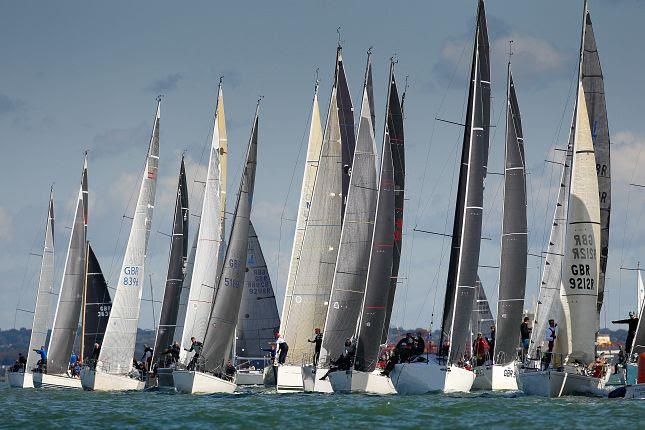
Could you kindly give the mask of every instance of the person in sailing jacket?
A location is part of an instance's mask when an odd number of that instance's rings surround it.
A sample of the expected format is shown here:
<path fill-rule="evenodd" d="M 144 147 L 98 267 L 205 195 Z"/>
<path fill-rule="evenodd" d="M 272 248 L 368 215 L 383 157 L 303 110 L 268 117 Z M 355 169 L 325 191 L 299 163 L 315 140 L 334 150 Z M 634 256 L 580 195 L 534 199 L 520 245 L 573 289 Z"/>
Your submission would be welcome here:
<path fill-rule="evenodd" d="M 315 328 L 314 333 L 314 340 L 308 339 L 308 342 L 313 343 L 315 343 L 315 350 L 313 358 L 313 366 L 317 366 L 320 354 L 323 337 L 323 335 L 320 329 L 321 328 Z"/>
<path fill-rule="evenodd" d="M 40 349 L 34 349 L 35 352 L 40 355 L 41 359 L 37 362 L 37 371 L 43 373 L 47 373 L 47 354 L 46 350 L 44 346 L 41 346 Z"/>
<path fill-rule="evenodd" d="M 275 332 L 276 344 L 276 354 L 278 357 L 278 365 L 281 365 L 285 363 L 288 350 L 288 346 L 285 340 L 280 334 L 280 333 Z"/>
<path fill-rule="evenodd" d="M 626 319 L 612 321 L 612 323 L 617 324 L 628 324 L 628 332 L 625 344 L 625 352 L 628 357 L 631 352 L 633 343 L 638 325 L 639 318 L 635 316 L 634 312 L 629 312 L 629 317 Z"/>
<path fill-rule="evenodd" d="M 187 367 L 187 370 L 194 370 L 200 356 L 203 346 L 202 342 L 197 341 L 195 337 L 191 337 L 191 345 L 190 349 L 185 348 L 186 351 L 190 352 L 194 352 L 193 356 Z"/>
<path fill-rule="evenodd" d="M 490 346 L 488 342 L 481 332 L 479 332 L 476 339 L 474 342 L 473 347 L 473 354 L 475 357 L 477 366 L 482 366 L 486 361 L 489 355 L 490 351 Z"/>
<path fill-rule="evenodd" d="M 530 337 L 532 329 L 529 326 L 529 317 L 524 317 L 523 321 L 520 327 L 520 331 L 522 347 L 523 357 L 527 356 L 530 343 Z"/>
<path fill-rule="evenodd" d="M 549 325 L 545 332 L 545 339 L 548 343 L 548 350 L 544 358 L 544 369 L 547 370 L 551 362 L 555 339 L 557 338 L 557 325 L 553 319 L 549 319 Z"/>

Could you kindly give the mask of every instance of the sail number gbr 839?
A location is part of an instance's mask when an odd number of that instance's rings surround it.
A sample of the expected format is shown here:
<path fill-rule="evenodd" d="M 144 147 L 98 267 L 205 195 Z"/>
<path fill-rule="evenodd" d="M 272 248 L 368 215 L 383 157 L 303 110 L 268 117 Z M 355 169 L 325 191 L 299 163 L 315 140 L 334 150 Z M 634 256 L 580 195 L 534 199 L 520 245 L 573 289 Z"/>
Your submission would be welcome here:
<path fill-rule="evenodd" d="M 596 250 L 594 246 L 593 234 L 573 234 L 574 244 L 571 250 L 572 263 L 577 260 L 590 260 L 595 263 L 589 264 L 578 263 L 570 265 L 571 276 L 568 281 L 570 289 L 578 289 L 593 290 L 595 287 L 595 268 Z"/>
<path fill-rule="evenodd" d="M 139 282 L 140 266 L 124 266 L 123 271 L 123 286 L 139 286 Z"/>

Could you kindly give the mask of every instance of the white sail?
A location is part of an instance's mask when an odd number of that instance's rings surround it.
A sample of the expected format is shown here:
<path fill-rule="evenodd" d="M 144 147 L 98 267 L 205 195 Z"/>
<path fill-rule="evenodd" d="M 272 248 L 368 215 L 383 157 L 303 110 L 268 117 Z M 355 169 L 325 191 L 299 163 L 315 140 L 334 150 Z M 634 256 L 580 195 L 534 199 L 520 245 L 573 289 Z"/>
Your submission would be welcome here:
<path fill-rule="evenodd" d="M 54 215 L 53 190 L 49 201 L 48 211 L 41 266 L 31 334 L 30 339 L 25 372 L 30 372 L 35 366 L 40 357 L 36 354 L 33 350 L 45 345 L 48 329 L 50 303 L 53 290 L 54 262 Z"/>
<path fill-rule="evenodd" d="M 207 327 L 217 283 L 218 267 L 223 256 L 222 247 L 225 231 L 225 213 L 226 161 L 227 145 L 222 86 L 220 85 L 218 92 L 217 106 L 214 121 L 208 167 L 197 239 L 197 246 L 192 271 L 187 307 L 183 327 L 181 360 L 185 361 L 189 358 L 185 349 L 190 348 L 192 336 L 203 343 Z"/>
<path fill-rule="evenodd" d="M 87 198 L 88 194 L 87 181 L 87 158 L 85 158 L 83 168 L 80 188 L 78 196 L 62 281 L 57 304 L 51 336 L 48 349 L 48 372 L 54 374 L 60 374 L 67 371 L 70 357 L 77 333 L 81 311 L 86 262 Z"/>
<path fill-rule="evenodd" d="M 132 224 L 123 262 L 106 330 L 100 352 L 97 368 L 105 372 L 113 374 L 125 374 L 131 370 L 136 338 L 140 309 L 142 290 L 144 283 L 144 268 L 154 207 L 159 158 L 159 142 L 160 98 L 157 105 L 153 128 L 146 161 Z"/>
<path fill-rule="evenodd" d="M 640 309 L 642 309 L 644 301 L 645 301 L 645 285 L 643 281 L 641 270 L 637 270 L 637 306 L 636 311 L 640 313 Z"/>
<path fill-rule="evenodd" d="M 303 320 L 307 315 L 295 312 L 292 319 L 291 310 L 293 305 L 295 280 L 299 265 L 303 246 L 305 231 L 310 210 L 316 176 L 320 159 L 323 136 L 318 103 L 318 86 L 316 85 L 313 101 L 306 160 L 301 190 L 300 199 L 290 263 L 282 314 L 280 333 L 289 333 L 289 338 L 306 340 L 309 335 L 309 327 L 302 327 Z M 304 329 L 302 335 L 294 335 L 299 326 Z M 304 343 L 300 342 L 297 344 L 306 347 Z M 297 348 L 295 342 L 292 347 Z"/>
<path fill-rule="evenodd" d="M 585 363 L 593 361 L 595 357 L 595 339 L 598 323 L 598 314 L 596 310 L 600 265 L 600 208 L 595 156 L 584 91 L 579 82 L 574 145 L 572 149 L 573 155 L 565 244 L 564 261 L 562 267 L 562 279 L 561 296 L 566 330 L 560 330 L 557 352 L 565 353 L 569 360 L 579 360 Z"/>

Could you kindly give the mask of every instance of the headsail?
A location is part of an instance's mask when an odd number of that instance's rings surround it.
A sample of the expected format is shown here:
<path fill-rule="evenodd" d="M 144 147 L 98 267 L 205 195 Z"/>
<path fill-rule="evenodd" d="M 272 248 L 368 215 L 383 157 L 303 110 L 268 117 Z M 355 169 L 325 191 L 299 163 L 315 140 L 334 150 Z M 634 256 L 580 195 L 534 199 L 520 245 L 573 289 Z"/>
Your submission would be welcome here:
<path fill-rule="evenodd" d="M 222 371 L 225 358 L 229 356 L 229 349 L 232 343 L 238 318 L 247 266 L 247 261 L 250 217 L 254 188 L 257 157 L 259 105 L 258 101 L 247 152 L 234 214 L 233 222 L 223 265 L 205 336 L 203 353 L 205 370 L 211 372 Z"/>
<path fill-rule="evenodd" d="M 247 271 L 244 278 L 244 287 L 237 324 L 236 357 L 252 357 L 257 358 L 266 355 L 261 348 L 268 348 L 270 342 L 274 341 L 274 333 L 279 329 L 280 323 L 275 297 L 266 263 L 257 234 L 251 221 L 249 228 L 248 250 L 247 261 Z"/>
<path fill-rule="evenodd" d="M 218 268 L 223 257 L 225 194 L 221 194 L 226 185 L 225 181 L 227 152 L 225 136 L 224 108 L 222 87 L 220 82 L 215 116 L 214 120 L 208 168 L 197 237 L 197 243 L 190 285 L 187 308 L 183 324 L 182 345 L 181 357 L 184 362 L 188 359 L 185 349 L 190 348 L 192 336 L 203 342 L 207 328 L 213 300 L 217 286 L 218 278 Z M 222 170 L 222 161 L 224 161 L 224 170 Z M 224 140 L 220 139 L 223 131 Z"/>
<path fill-rule="evenodd" d="M 83 352 L 83 359 L 85 363 L 92 357 L 93 345 L 96 343 L 102 344 L 112 305 L 111 299 L 108 287 L 97 258 L 88 242 L 88 257 L 84 315 Z"/>
<path fill-rule="evenodd" d="M 155 341 L 153 362 L 157 361 L 162 351 L 175 340 L 175 332 L 183 283 L 186 270 L 186 263 L 188 248 L 189 216 L 189 203 L 184 160 L 182 156 L 178 183 L 171 241 L 170 255 L 165 289 L 160 318 Z"/>
<path fill-rule="evenodd" d="M 70 359 L 78 328 L 82 302 L 86 262 L 86 243 L 88 202 L 87 173 L 87 155 L 84 160 L 80 187 L 65 265 L 63 277 L 48 350 L 48 372 L 54 374 L 65 373 L 68 369 Z"/>
<path fill-rule="evenodd" d="M 632 352 L 634 354 L 640 354 L 645 351 L 645 299 L 641 299 L 639 296 L 638 305 L 639 303 L 638 314 L 639 320 L 636 331 L 633 343 Z M 639 295 L 642 293 L 645 294 L 645 287 L 643 281 L 641 270 L 637 270 L 637 283 Z"/>
<path fill-rule="evenodd" d="M 358 135 L 353 160 L 341 234 L 330 299 L 324 331 L 320 360 L 322 365 L 328 359 L 335 359 L 340 355 L 346 338 L 351 338 L 355 333 L 364 296 L 370 255 L 378 190 L 375 159 L 376 154 L 372 107 L 373 106 L 371 60 L 370 54 L 368 54 L 365 82 L 363 93 Z"/>
<path fill-rule="evenodd" d="M 161 99 L 158 100 L 153 127 L 138 197 L 126 250 L 109 318 L 100 352 L 97 368 L 109 373 L 116 374 L 128 373 L 132 367 L 132 361 L 134 352 L 140 309 L 142 289 L 144 282 L 144 268 L 155 200 L 159 158 L 159 137 L 160 107 Z"/>
<path fill-rule="evenodd" d="M 525 158 L 524 145 L 520 113 L 509 61 L 508 68 L 505 153 L 504 198 L 498 297 L 496 340 L 493 353 L 493 361 L 497 364 L 506 364 L 515 360 L 519 343 L 519 332 L 523 311 L 526 281 L 526 271 L 528 247 L 527 236 L 527 212 Z"/>
<path fill-rule="evenodd" d="M 44 238 L 43 253 L 35 306 L 33 321 L 25 369 L 25 372 L 30 372 L 35 366 L 40 357 L 36 354 L 33 350 L 45 345 L 48 332 L 48 328 L 51 297 L 53 290 L 54 264 L 54 213 L 53 190 L 52 188 L 50 195 L 45 233 Z"/>
<path fill-rule="evenodd" d="M 461 165 L 452 238 L 452 243 L 442 326 L 441 347 L 447 339 L 449 362 L 455 362 L 462 358 L 470 344 L 470 321 L 476 286 L 480 247 L 482 223 L 484 181 L 486 173 L 489 139 L 490 109 L 490 77 L 489 48 L 484 3 L 480 0 L 478 8 L 477 25 L 474 44 L 467 114 L 462 152 Z"/>

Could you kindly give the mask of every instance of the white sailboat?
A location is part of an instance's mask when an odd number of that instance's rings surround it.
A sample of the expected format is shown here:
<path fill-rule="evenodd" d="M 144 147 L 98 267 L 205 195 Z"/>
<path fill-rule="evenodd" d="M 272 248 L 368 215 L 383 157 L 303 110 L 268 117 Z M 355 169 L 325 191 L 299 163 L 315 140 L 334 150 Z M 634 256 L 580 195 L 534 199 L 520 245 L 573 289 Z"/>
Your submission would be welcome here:
<path fill-rule="evenodd" d="M 176 390 L 183 393 L 199 394 L 222 393 L 233 393 L 236 388 L 235 379 L 227 377 L 225 360 L 229 359 L 235 333 L 242 296 L 242 292 L 247 266 L 250 218 L 254 188 L 257 159 L 259 100 L 258 101 L 246 156 L 227 250 L 212 306 L 205 336 L 203 352 L 194 369 L 178 370 L 173 371 L 174 386 Z"/>
<path fill-rule="evenodd" d="M 158 98 L 153 127 L 130 233 L 111 311 L 96 366 L 87 366 L 82 369 L 81 376 L 82 387 L 86 390 L 107 391 L 141 390 L 145 387 L 144 375 L 139 375 L 132 367 L 140 309 L 141 297 L 144 280 L 144 269 L 155 200 L 159 158 L 159 128 L 161 99 Z"/>
<path fill-rule="evenodd" d="M 50 192 L 41 266 L 31 333 L 27 357 L 27 361 L 24 369 L 19 369 L 7 372 L 7 379 L 10 386 L 17 388 L 30 388 L 34 387 L 32 378 L 33 372 L 39 357 L 34 350 L 44 346 L 47 337 L 50 301 L 53 290 L 54 262 L 54 213 L 53 188 Z"/>
<path fill-rule="evenodd" d="M 461 166 L 453 228 L 451 251 L 443 316 L 439 356 L 429 355 L 427 362 L 397 363 L 390 375 L 398 394 L 417 394 L 429 392 L 470 392 L 476 374 L 466 365 L 466 357 L 470 348 L 471 336 L 470 330 L 472 309 L 474 304 L 478 279 L 477 272 L 479 260 L 483 207 L 483 192 L 488 154 L 490 115 L 490 78 L 489 47 L 484 2 L 480 0 L 478 5 L 469 88 L 468 105 L 462 150 Z"/>

